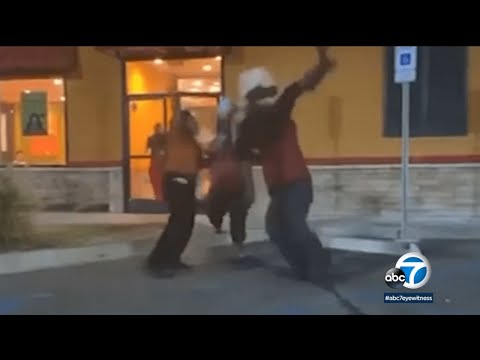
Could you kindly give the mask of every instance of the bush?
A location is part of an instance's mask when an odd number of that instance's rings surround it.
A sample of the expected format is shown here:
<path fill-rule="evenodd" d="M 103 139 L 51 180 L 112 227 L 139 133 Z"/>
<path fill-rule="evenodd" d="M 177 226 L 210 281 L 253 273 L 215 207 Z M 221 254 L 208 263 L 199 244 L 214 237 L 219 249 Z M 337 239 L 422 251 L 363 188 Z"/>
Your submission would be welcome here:
<path fill-rule="evenodd" d="M 9 170 L 5 172 L 0 172 L 0 250 L 9 250 L 20 247 L 23 244 L 30 238 L 32 231 L 32 221 L 31 216 L 35 206 L 31 196 L 24 192 L 20 186 L 15 181 L 13 175 Z"/>

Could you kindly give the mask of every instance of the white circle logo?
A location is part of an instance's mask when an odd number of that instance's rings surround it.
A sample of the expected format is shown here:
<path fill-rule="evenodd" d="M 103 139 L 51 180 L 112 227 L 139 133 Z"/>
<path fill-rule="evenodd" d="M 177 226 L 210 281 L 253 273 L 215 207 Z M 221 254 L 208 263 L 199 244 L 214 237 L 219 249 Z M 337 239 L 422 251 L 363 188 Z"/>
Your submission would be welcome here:
<path fill-rule="evenodd" d="M 417 253 L 408 253 L 400 257 L 395 266 L 398 269 L 402 270 L 405 275 L 405 281 L 403 285 L 405 288 L 412 289 L 418 289 L 426 285 L 430 279 L 431 273 L 431 266 L 427 258 L 421 254 Z"/>

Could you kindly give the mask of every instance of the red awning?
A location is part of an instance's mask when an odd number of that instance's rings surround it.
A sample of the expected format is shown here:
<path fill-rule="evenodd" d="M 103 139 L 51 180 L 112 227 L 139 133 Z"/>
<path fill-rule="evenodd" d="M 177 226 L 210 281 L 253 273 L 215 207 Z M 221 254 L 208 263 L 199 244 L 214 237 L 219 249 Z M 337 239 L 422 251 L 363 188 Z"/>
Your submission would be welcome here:
<path fill-rule="evenodd" d="M 80 67 L 77 47 L 57 46 L 0 46 L 0 78 L 19 78 L 60 76 L 70 78 L 79 76 L 80 72 Z"/>
<path fill-rule="evenodd" d="M 133 46 L 104 46 L 100 47 L 96 47 L 97 50 L 125 60 L 144 60 L 157 57 L 166 59 L 171 58 L 200 57 L 208 57 L 212 56 L 225 55 L 230 52 L 231 47 L 213 46 L 149 46 L 145 47 Z"/>

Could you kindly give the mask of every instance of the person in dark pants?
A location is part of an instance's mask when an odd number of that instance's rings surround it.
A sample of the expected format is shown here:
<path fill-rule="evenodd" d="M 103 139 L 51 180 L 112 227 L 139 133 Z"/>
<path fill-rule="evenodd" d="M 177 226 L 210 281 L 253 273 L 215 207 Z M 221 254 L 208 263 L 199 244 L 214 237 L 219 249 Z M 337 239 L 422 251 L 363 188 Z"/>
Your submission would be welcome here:
<path fill-rule="evenodd" d="M 201 148 L 194 138 L 198 132 L 198 126 L 196 120 L 189 111 L 182 110 L 174 123 L 174 127 L 167 137 L 166 143 L 164 188 L 166 200 L 169 207 L 170 215 L 166 226 L 150 256 L 147 263 L 149 269 L 156 275 L 166 275 L 175 270 L 187 269 L 190 267 L 183 263 L 180 258 L 190 239 L 193 231 L 196 211 L 196 200 L 195 193 L 197 176 L 202 162 L 202 155 Z"/>
<path fill-rule="evenodd" d="M 211 223 L 219 234 L 221 230 L 224 218 L 228 213 L 230 220 L 230 233 L 233 243 L 239 247 L 240 247 L 244 244 L 246 237 L 246 221 L 248 214 L 248 207 L 245 203 L 245 200 L 242 193 L 235 191 L 230 192 L 217 189 L 214 189 L 210 192 L 208 201 L 210 205 L 208 209 L 208 216 Z"/>
<path fill-rule="evenodd" d="M 233 118 L 236 112 L 235 108 L 227 98 L 222 98 L 219 105 L 218 114 L 218 118 L 217 137 L 214 143 L 214 147 L 211 152 L 211 167 L 212 185 L 208 197 L 208 201 L 207 214 L 211 223 L 217 232 L 221 232 L 222 225 L 224 217 L 228 214 L 230 219 L 230 233 L 233 244 L 235 245 L 240 256 L 246 239 L 246 223 L 248 212 L 252 202 L 247 196 L 246 188 L 253 186 L 253 181 L 250 166 L 246 175 L 242 170 L 242 165 L 236 155 L 233 143 L 237 132 L 235 123 Z"/>
<path fill-rule="evenodd" d="M 297 99 L 306 92 L 315 89 L 325 76 L 333 69 L 335 64 L 327 55 L 327 47 L 317 47 L 318 63 L 300 79 L 292 83 L 280 93 L 271 75 L 265 68 L 250 69 L 241 74 L 239 79 L 240 95 L 244 101 L 245 115 L 239 137 L 236 144 L 240 159 L 246 159 L 259 152 L 265 180 L 271 199 L 266 216 L 266 229 L 269 236 L 299 278 L 317 283 L 324 281 L 328 275 L 331 260 L 329 252 L 323 248 L 316 234 L 311 231 L 307 223 L 307 218 L 313 198 L 313 193 L 311 177 L 298 141 L 296 124 L 292 119 L 292 113 Z"/>

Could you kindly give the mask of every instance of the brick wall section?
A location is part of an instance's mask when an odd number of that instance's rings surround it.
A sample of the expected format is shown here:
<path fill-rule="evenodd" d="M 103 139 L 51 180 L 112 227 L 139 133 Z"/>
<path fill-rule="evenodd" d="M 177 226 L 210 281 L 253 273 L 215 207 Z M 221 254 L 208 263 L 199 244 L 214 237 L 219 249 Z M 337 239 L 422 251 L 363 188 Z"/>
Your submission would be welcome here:
<path fill-rule="evenodd" d="M 400 211 L 401 172 L 398 166 L 360 166 L 356 167 L 311 167 L 313 177 L 315 200 L 311 210 L 311 216 L 316 217 L 346 215 L 357 215 L 361 216 L 380 215 L 387 213 L 394 213 Z M 447 213 L 453 213 L 468 216 L 480 215 L 480 167 L 473 165 L 415 165 L 410 168 L 410 196 L 409 209 L 412 214 L 419 213 L 426 215 L 441 215 Z M 260 169 L 255 170 L 255 180 L 257 184 L 257 201 L 251 213 L 261 215 L 265 210 L 269 199 L 265 191 Z"/>
<path fill-rule="evenodd" d="M 122 172 L 121 168 L 96 168 L 88 169 L 66 168 L 14 168 L 13 173 L 17 182 L 24 190 L 32 193 L 39 206 L 46 210 L 81 211 L 91 210 L 117 212 L 123 212 L 123 197 Z"/>
<path fill-rule="evenodd" d="M 360 166 L 356 167 L 311 167 L 315 192 L 315 200 L 310 214 L 315 217 L 346 215 L 379 215 L 383 213 L 398 212 L 400 207 L 400 168 L 393 166 Z M 107 211 L 116 212 L 123 212 L 123 193 L 122 170 L 119 166 L 107 168 L 45 168 L 15 169 L 14 173 L 18 180 L 26 189 L 30 189 L 44 208 L 63 208 L 73 211 L 79 211 L 91 208 L 103 208 Z M 411 167 L 410 206 L 412 213 L 419 212 L 426 215 L 443 214 L 453 212 L 467 216 L 480 215 L 480 167 L 475 165 L 431 165 L 416 165 Z M 251 218 L 263 225 L 263 218 L 269 199 L 263 180 L 261 169 L 255 168 L 254 175 L 256 186 L 256 202 L 251 211 Z"/>

